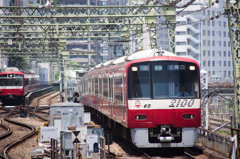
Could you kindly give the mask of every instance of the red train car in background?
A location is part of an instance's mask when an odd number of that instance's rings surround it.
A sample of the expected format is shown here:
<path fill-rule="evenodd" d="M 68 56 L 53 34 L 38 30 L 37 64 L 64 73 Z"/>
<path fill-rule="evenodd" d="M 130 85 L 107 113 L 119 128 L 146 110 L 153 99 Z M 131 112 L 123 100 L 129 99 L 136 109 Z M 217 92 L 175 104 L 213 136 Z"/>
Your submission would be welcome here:
<path fill-rule="evenodd" d="M 20 72 L 18 68 L 10 67 L 5 69 L 5 71 L 0 73 L 0 99 L 4 106 L 5 105 L 20 105 L 25 104 L 25 95 L 26 95 L 31 91 L 39 89 L 39 75 L 32 72 L 25 73 L 21 72 Z"/>
<path fill-rule="evenodd" d="M 199 64 L 193 59 L 177 56 L 169 52 L 161 50 L 152 50 L 143 50 L 132 54 L 128 56 L 118 58 L 99 65 L 85 74 L 80 84 L 80 90 L 81 102 L 96 113 L 105 122 L 116 131 L 140 148 L 166 148 L 173 147 L 180 148 L 193 146 L 197 140 L 197 130 L 201 123 L 200 92 L 200 73 Z"/>

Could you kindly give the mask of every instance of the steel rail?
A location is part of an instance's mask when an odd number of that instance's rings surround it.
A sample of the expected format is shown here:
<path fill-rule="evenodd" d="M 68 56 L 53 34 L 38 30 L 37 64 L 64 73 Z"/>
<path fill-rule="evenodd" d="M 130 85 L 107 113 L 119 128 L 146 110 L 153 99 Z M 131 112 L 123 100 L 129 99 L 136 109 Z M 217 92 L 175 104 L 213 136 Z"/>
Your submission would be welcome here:
<path fill-rule="evenodd" d="M 11 135 L 12 133 L 12 129 L 9 127 L 5 125 L 1 124 L 0 123 L 0 127 L 2 127 L 7 130 L 7 132 L 1 135 L 0 136 L 0 140 L 1 140 Z"/>
<path fill-rule="evenodd" d="M 29 138 L 35 134 L 36 132 L 36 128 L 33 126 L 26 124 L 11 120 L 9 118 L 10 115 L 6 116 L 8 117 L 4 117 L 4 121 L 5 120 L 16 125 L 19 125 L 27 128 L 31 130 L 31 132 L 30 133 L 26 135 L 21 138 L 19 139 L 21 140 L 15 141 L 11 143 L 7 146 L 5 147 L 4 151 L 4 155 L 6 159 L 9 159 L 7 155 L 8 151 L 15 146 L 19 144 L 23 141 Z"/>

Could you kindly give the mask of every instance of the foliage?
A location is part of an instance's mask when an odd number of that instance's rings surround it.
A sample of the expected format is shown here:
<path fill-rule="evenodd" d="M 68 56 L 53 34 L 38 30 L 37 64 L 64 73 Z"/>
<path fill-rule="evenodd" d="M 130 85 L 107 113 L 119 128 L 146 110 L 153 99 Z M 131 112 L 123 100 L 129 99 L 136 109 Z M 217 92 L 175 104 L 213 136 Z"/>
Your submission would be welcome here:
<path fill-rule="evenodd" d="M 74 61 L 72 61 L 72 64 L 71 64 L 73 68 L 73 70 L 79 70 L 80 66 L 78 62 Z"/>
<path fill-rule="evenodd" d="M 58 80 L 60 79 L 60 71 L 57 71 L 55 74 L 55 79 Z"/>
<path fill-rule="evenodd" d="M 229 135 L 229 133 L 222 131 L 216 131 L 217 134 L 225 135 Z"/>
<path fill-rule="evenodd" d="M 25 59 L 22 57 L 9 57 L 9 62 L 8 63 L 9 67 L 16 67 L 20 69 L 21 70 L 25 70 L 30 69 L 30 67 L 27 62 L 26 59 Z"/>

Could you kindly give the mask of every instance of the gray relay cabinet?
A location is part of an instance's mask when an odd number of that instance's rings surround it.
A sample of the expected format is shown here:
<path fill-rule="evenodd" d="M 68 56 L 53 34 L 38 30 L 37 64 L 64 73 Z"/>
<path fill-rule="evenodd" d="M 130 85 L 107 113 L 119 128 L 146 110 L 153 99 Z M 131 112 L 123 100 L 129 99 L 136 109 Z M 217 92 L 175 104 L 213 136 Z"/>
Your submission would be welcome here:
<path fill-rule="evenodd" d="M 59 124 L 60 128 L 60 131 L 68 131 L 68 126 L 84 125 L 84 107 L 81 103 L 65 102 L 63 103 L 59 103 L 53 104 L 51 105 L 50 114 L 50 126 L 57 126 L 59 125 L 54 125 L 54 123 L 58 123 L 54 120 L 60 120 Z"/>

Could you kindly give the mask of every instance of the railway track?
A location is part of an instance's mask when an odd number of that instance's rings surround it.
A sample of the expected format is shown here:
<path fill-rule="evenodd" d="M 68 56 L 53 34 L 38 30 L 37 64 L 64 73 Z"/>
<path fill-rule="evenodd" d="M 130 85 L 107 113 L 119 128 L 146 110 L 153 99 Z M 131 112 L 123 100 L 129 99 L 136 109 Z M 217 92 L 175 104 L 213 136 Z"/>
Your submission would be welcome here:
<path fill-rule="evenodd" d="M 110 129 L 106 123 L 101 123 L 99 119 L 92 116 L 93 122 L 96 124 L 101 125 L 104 129 L 105 133 L 113 134 L 113 144 L 109 146 L 110 148 L 110 152 L 109 154 L 110 158 L 117 158 L 121 159 L 125 158 L 132 159 L 143 159 L 141 158 L 148 159 L 160 159 L 158 158 L 165 159 L 170 159 L 168 158 L 175 159 L 173 158 L 182 159 L 194 159 L 202 157 L 204 157 L 200 159 L 207 159 L 207 158 L 203 153 L 203 151 L 199 151 L 199 150 L 194 148 L 188 149 L 179 149 L 181 148 L 171 149 L 159 149 L 150 149 L 152 148 L 146 149 L 140 149 L 138 148 L 133 144 L 129 141 L 125 140 L 120 136 L 116 133 L 115 133 Z"/>
<path fill-rule="evenodd" d="M 29 124 L 24 123 L 24 118 L 20 118 L 21 119 L 23 119 L 23 122 L 20 122 L 16 121 L 16 116 L 18 121 L 20 112 L 22 108 L 19 106 L 13 106 L 15 107 L 6 108 L 2 107 L 0 113 L 0 115 L 5 115 L 3 119 L 4 119 L 4 124 L 0 122 L 0 126 L 5 132 L 2 134 L 0 134 L 0 159 L 16 158 L 16 156 L 24 158 L 26 158 L 26 156 L 20 155 L 21 156 L 14 151 L 13 153 L 13 148 L 16 147 L 21 144 L 27 139 L 32 137 L 32 136 L 36 134 L 36 127 Z M 35 107 L 35 109 L 31 109 L 33 108 L 27 106 L 24 110 L 27 114 L 31 114 L 35 116 L 45 122 L 50 120 L 48 119 L 50 118 L 46 118 L 40 115 L 41 114 L 50 115 L 48 114 L 50 113 L 42 111 L 46 109 L 45 107 L 44 109 L 40 107 L 39 108 L 40 100 L 44 100 L 44 98 L 48 98 L 45 100 L 49 104 L 43 103 L 42 104 L 46 105 L 50 104 L 52 99 L 56 97 L 59 93 L 57 92 L 52 92 L 43 97 L 38 98 Z M 25 119 L 31 118 L 30 120 L 32 120 L 33 119 L 29 116 L 29 117 Z M 34 122 L 29 122 L 32 123 Z M 24 149 L 26 148 L 21 148 Z"/>

